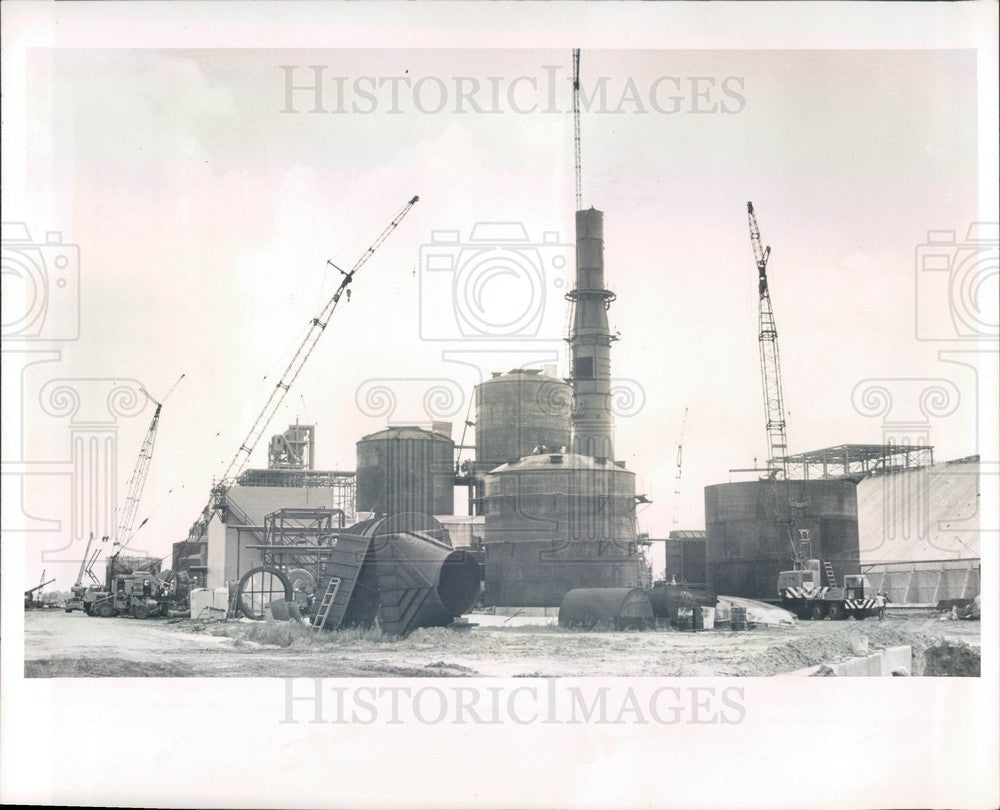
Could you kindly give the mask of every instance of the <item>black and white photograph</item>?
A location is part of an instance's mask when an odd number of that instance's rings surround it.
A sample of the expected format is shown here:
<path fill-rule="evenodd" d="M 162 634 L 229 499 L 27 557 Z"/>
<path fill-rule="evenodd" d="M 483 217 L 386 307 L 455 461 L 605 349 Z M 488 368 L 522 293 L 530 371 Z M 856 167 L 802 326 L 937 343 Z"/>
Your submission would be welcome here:
<path fill-rule="evenodd" d="M 997 3 L 57 3 L 7 2 L 3 11 L 3 572 L 0 800 L 31 805 L 159 807 L 993 807 L 1000 801 L 997 590 L 1000 525 Z"/>

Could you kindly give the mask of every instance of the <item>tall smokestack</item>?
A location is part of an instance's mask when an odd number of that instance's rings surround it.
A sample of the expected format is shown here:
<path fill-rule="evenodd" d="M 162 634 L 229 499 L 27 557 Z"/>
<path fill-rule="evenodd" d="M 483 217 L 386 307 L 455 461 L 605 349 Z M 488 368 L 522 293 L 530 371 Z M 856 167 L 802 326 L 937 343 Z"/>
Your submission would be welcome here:
<path fill-rule="evenodd" d="M 606 309 L 615 296 L 604 286 L 603 243 L 603 212 L 591 209 L 576 211 L 576 286 L 567 296 L 573 307 L 573 321 L 570 343 L 574 397 L 572 416 L 574 452 L 591 457 L 614 459 L 613 430 L 610 396 L 610 336 Z"/>

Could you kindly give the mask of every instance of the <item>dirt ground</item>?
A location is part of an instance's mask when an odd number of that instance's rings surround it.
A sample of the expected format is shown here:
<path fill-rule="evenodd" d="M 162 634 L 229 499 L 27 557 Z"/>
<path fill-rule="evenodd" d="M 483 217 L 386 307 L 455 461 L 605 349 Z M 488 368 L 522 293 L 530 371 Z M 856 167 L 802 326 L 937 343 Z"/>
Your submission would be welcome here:
<path fill-rule="evenodd" d="M 240 622 L 205 624 L 189 621 L 106 619 L 54 610 L 25 613 L 25 677 L 221 677 L 514 676 L 768 676 L 844 659 L 868 651 L 903 644 L 915 646 L 914 674 L 924 674 L 924 650 L 946 641 L 963 649 L 963 662 L 971 655 L 979 669 L 980 621 L 942 621 L 934 614 L 887 615 L 886 620 L 799 622 L 793 626 L 761 627 L 744 632 L 659 630 L 646 632 L 571 632 L 551 625 L 481 626 L 462 632 L 444 628 L 421 629 L 402 639 L 387 638 L 371 631 L 350 630 L 315 634 L 302 625 Z"/>

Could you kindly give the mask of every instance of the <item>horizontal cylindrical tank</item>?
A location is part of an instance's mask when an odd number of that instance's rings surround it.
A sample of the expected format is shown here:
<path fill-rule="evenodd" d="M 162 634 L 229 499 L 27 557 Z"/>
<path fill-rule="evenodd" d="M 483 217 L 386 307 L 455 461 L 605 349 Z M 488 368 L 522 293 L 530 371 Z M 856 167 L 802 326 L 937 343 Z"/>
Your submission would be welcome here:
<path fill-rule="evenodd" d="M 544 447 L 551 452 L 559 452 L 571 444 L 571 424 L 572 390 L 570 384 L 532 369 L 517 369 L 504 374 L 496 374 L 475 388 L 476 416 L 476 470 L 480 476 L 501 465 L 531 454 L 537 448 Z"/>
<path fill-rule="evenodd" d="M 392 427 L 364 437 L 357 443 L 357 467 L 356 488 L 357 510 L 379 515 L 412 512 L 431 514 L 452 514 L 454 510 L 454 442 L 445 435 L 415 427 Z"/>
<path fill-rule="evenodd" d="M 665 583 L 659 583 L 647 591 L 654 614 L 659 617 L 669 618 L 675 624 L 677 620 L 677 611 L 681 608 L 692 608 L 704 606 L 713 607 L 717 604 L 717 599 L 714 593 L 703 591 L 697 591 Z"/>
<path fill-rule="evenodd" d="M 637 587 L 641 568 L 635 528 L 635 475 L 614 463 L 569 453 L 540 453 L 497 468 L 486 477 L 485 545 L 486 549 L 486 603 L 504 606 L 558 606 L 567 592 L 576 588 Z"/>
<path fill-rule="evenodd" d="M 558 620 L 560 626 L 569 628 L 590 629 L 641 630 L 652 627 L 655 622 L 652 605 L 646 592 L 639 588 L 584 588 L 568 591 L 560 604 Z"/>
<path fill-rule="evenodd" d="M 705 488 L 707 588 L 721 594 L 757 599 L 776 598 L 778 573 L 793 568 L 793 545 L 799 542 L 800 530 L 808 530 L 811 546 L 805 556 L 831 563 L 839 586 L 845 574 L 860 573 L 860 563 L 856 483 L 848 479 L 823 479 L 819 480 L 764 480 L 713 485 Z M 829 585 L 824 574 L 823 585 Z"/>

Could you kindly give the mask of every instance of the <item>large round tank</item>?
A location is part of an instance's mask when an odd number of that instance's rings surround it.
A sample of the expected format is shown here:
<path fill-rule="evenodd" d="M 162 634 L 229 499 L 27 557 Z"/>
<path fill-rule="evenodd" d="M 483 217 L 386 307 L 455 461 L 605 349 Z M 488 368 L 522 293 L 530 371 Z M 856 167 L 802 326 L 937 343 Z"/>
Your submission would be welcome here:
<path fill-rule="evenodd" d="M 614 463 L 570 453 L 541 453 L 501 466 L 486 476 L 485 546 L 486 550 L 486 602 L 503 606 L 558 606 L 568 591 L 578 588 L 636 587 L 639 583 L 641 567 L 635 527 L 635 475 Z"/>
<path fill-rule="evenodd" d="M 501 465 L 527 456 L 540 446 L 557 453 L 571 445 L 571 424 L 572 390 L 570 384 L 532 369 L 517 369 L 504 374 L 494 374 L 492 378 L 475 387 L 476 418 L 476 470 L 480 476 Z"/>
<path fill-rule="evenodd" d="M 394 427 L 363 437 L 357 444 L 357 467 L 356 488 L 357 510 L 381 515 L 408 512 L 448 515 L 454 512 L 454 443 L 448 436 L 415 427 Z"/>
<path fill-rule="evenodd" d="M 793 542 L 798 543 L 801 529 L 808 530 L 811 544 L 810 557 L 832 563 L 836 579 L 841 585 L 844 574 L 860 573 L 860 559 L 856 483 L 847 479 L 824 479 L 820 480 L 763 480 L 712 485 L 705 488 L 707 589 L 720 594 L 760 599 L 774 599 L 777 594 L 777 579 L 779 572 L 793 569 Z M 829 584 L 824 573 L 823 585 Z"/>

